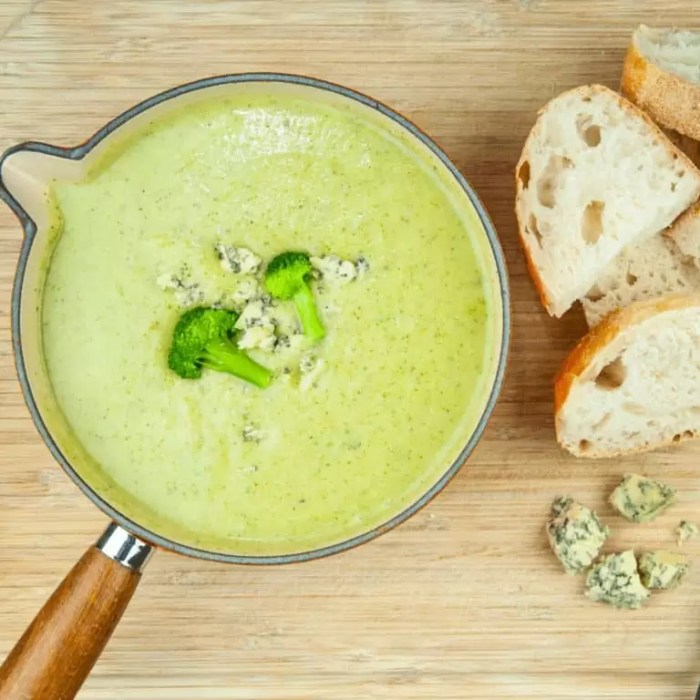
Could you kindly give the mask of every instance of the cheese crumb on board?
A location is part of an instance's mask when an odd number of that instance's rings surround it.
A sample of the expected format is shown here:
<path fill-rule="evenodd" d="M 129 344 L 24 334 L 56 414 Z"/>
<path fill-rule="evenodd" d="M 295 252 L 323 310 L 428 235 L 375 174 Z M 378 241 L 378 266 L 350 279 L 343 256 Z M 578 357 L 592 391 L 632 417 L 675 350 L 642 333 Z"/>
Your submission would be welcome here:
<path fill-rule="evenodd" d="M 604 602 L 617 608 L 626 609 L 635 609 L 640 608 L 650 595 L 650 591 L 643 585 L 639 575 L 637 561 L 631 549 L 621 553 L 612 554 L 604 557 L 590 569 L 586 577 L 586 596 L 593 601 Z"/>
<path fill-rule="evenodd" d="M 636 523 L 645 523 L 653 520 L 675 502 L 676 496 L 674 489 L 664 483 L 636 474 L 627 474 L 611 495 L 609 500 L 611 505 L 624 517 Z"/>
<path fill-rule="evenodd" d="M 549 542 L 553 552 L 562 564 L 567 573 L 572 574 L 583 572 L 596 558 L 609 534 L 609 530 L 600 520 L 596 513 L 569 497 L 557 497 L 552 504 L 551 511 L 546 527 Z"/>
<path fill-rule="evenodd" d="M 683 520 L 676 529 L 678 537 L 677 540 L 679 546 L 692 539 L 698 534 L 699 530 L 698 526 L 691 522 Z"/>
<path fill-rule="evenodd" d="M 645 552 L 639 558 L 638 566 L 641 580 L 644 586 L 650 589 L 669 589 L 677 586 L 688 572 L 689 568 L 688 558 L 681 554 L 663 550 L 649 552 Z"/>

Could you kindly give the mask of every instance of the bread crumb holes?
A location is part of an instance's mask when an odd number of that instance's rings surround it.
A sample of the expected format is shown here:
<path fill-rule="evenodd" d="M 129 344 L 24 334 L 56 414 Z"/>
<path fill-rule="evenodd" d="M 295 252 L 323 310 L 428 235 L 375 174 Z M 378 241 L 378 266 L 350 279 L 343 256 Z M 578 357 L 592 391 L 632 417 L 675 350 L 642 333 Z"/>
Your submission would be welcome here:
<path fill-rule="evenodd" d="M 577 129 L 582 139 L 588 147 L 595 148 L 601 143 L 602 134 L 600 126 L 592 122 L 592 119 L 590 115 L 580 115 L 577 119 Z"/>
<path fill-rule="evenodd" d="M 614 390 L 619 388 L 625 381 L 627 373 L 623 363 L 622 358 L 618 357 L 604 367 L 599 373 L 595 380 L 595 384 L 600 388 L 606 390 Z"/>
<path fill-rule="evenodd" d="M 581 225 L 581 235 L 583 239 L 587 244 L 592 245 L 596 243 L 603 233 L 603 221 L 602 219 L 605 203 L 601 201 L 594 200 L 587 204 L 582 216 Z"/>
<path fill-rule="evenodd" d="M 565 156 L 553 155 L 549 159 L 542 176 L 537 183 L 537 191 L 538 199 L 541 205 L 547 208 L 554 208 L 556 199 L 555 193 L 561 174 L 566 170 L 573 168 L 573 162 Z"/>

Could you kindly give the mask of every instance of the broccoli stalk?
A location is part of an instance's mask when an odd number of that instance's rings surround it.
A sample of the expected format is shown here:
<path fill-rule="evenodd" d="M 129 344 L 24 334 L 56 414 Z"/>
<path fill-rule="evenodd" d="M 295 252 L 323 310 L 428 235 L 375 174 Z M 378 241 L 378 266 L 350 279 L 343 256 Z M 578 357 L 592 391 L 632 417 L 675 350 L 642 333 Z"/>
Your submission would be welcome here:
<path fill-rule="evenodd" d="M 235 312 L 224 309 L 198 307 L 186 311 L 180 318 L 175 327 L 168 357 L 168 366 L 182 378 L 193 379 L 201 378 L 203 368 L 228 373 L 262 388 L 268 387 L 272 379 L 272 373 L 252 359 L 238 348 L 235 343 L 235 324 L 238 316 Z"/>
<path fill-rule="evenodd" d="M 286 252 L 277 256 L 268 264 L 265 275 L 265 285 L 268 292 L 274 297 L 285 300 L 290 299 L 294 301 L 304 332 L 311 340 L 317 341 L 325 336 L 325 328 L 319 315 L 314 297 L 308 282 L 313 270 L 308 254 L 301 252 Z"/>

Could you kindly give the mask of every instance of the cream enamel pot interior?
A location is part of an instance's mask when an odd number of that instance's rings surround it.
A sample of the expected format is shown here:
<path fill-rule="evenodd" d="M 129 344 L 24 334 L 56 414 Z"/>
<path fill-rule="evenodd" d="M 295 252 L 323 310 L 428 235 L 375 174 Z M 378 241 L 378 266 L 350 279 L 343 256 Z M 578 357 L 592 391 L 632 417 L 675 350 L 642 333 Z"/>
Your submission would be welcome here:
<path fill-rule="evenodd" d="M 381 103 L 343 87 L 310 78 L 281 74 L 242 74 L 210 78 L 180 86 L 146 100 L 110 122 L 83 145 L 69 150 L 38 143 L 25 143 L 7 150 L 0 160 L 0 196 L 14 212 L 25 232 L 17 270 L 12 302 L 13 346 L 19 379 L 28 406 L 39 433 L 62 468 L 90 500 L 113 521 L 94 546 L 90 547 L 50 598 L 0 668 L 0 697 L 48 699 L 74 697 L 108 640 L 135 589 L 142 569 L 155 547 L 171 550 L 180 554 L 237 564 L 278 564 L 298 562 L 333 554 L 366 542 L 402 522 L 431 500 L 459 469 L 480 438 L 493 409 L 502 384 L 508 347 L 510 323 L 508 281 L 502 252 L 494 228 L 476 194 L 439 147 L 409 121 Z M 478 218 L 499 307 L 495 309 L 498 335 L 490 368 L 489 390 L 482 403 L 478 425 L 456 459 L 426 493 L 388 521 L 352 539 L 292 555 L 256 557 L 201 550 L 167 538 L 131 520 L 101 496 L 98 488 L 81 477 L 65 447 L 69 430 L 55 401 L 43 362 L 40 325 L 42 279 L 52 243 L 47 234 L 50 218 L 45 192 L 52 179 L 79 179 L 104 149 L 133 130 L 184 104 L 228 94 L 252 83 L 270 91 L 290 91 L 319 101 L 352 102 L 359 109 L 369 110 L 412 137 L 436 167 L 443 168 L 461 190 L 461 204 Z"/>

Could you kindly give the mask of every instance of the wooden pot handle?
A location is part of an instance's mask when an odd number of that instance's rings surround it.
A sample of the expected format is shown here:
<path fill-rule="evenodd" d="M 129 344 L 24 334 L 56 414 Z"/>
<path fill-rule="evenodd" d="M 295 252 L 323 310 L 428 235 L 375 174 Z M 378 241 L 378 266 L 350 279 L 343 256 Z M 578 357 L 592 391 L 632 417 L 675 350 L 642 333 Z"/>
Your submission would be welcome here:
<path fill-rule="evenodd" d="M 142 569 L 152 552 L 151 546 L 139 540 L 112 522 L 94 547 L 89 548 L 56 589 L 12 650 L 0 669 L 0 700 L 71 700 L 76 695 L 108 641 L 138 585 Z"/>

